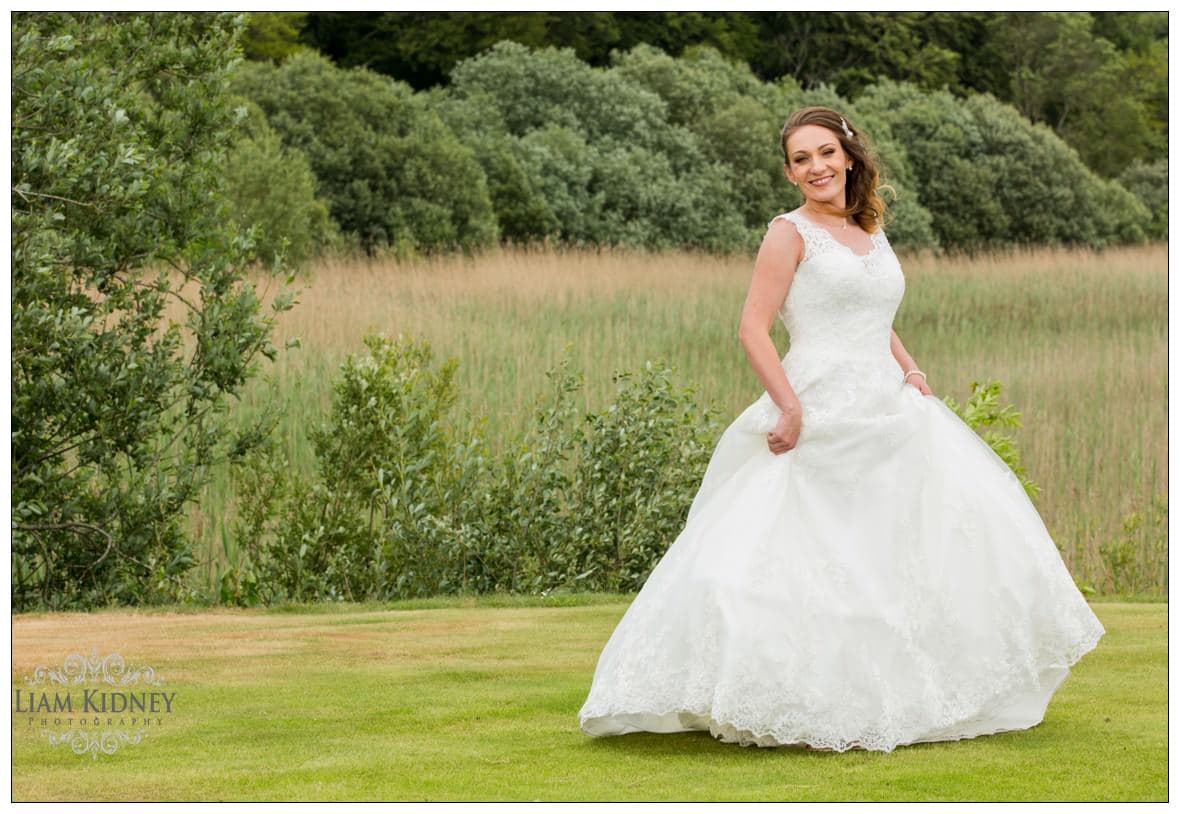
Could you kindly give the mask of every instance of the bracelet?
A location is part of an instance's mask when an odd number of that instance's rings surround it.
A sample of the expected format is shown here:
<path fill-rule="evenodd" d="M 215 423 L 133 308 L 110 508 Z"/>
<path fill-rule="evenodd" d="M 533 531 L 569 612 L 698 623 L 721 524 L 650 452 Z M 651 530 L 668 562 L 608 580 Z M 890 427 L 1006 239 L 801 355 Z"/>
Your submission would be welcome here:
<path fill-rule="evenodd" d="M 908 376 L 915 374 L 921 375 L 925 382 L 926 378 L 926 374 L 918 369 L 913 369 L 905 374 L 903 378 L 903 382 L 908 381 Z"/>

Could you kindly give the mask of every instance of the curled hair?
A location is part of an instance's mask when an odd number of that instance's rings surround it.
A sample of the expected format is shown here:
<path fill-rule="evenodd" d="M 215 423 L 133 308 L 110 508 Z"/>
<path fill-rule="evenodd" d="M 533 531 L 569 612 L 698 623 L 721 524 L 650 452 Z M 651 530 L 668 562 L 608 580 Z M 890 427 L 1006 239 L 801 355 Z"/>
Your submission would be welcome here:
<path fill-rule="evenodd" d="M 847 174 L 845 192 L 846 208 L 838 211 L 840 215 L 852 217 L 861 228 L 872 234 L 884 223 L 886 204 L 879 194 L 880 164 L 868 136 L 844 116 L 828 107 L 818 106 L 807 106 L 794 111 L 787 120 L 781 132 L 781 146 L 785 162 L 790 162 L 787 146 L 788 137 L 794 130 L 807 125 L 816 125 L 826 128 L 836 135 L 844 151 L 854 162 L 853 170 Z M 845 124 L 852 135 L 845 134 Z"/>

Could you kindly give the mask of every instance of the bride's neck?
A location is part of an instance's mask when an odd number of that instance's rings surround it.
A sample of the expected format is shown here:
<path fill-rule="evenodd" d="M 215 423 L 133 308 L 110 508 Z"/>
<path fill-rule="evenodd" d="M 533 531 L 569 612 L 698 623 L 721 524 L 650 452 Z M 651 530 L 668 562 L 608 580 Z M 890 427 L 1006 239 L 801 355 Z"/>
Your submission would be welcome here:
<path fill-rule="evenodd" d="M 841 211 L 845 205 L 843 201 L 838 204 L 816 203 L 813 201 L 805 201 L 802 207 L 807 212 L 818 215 L 836 218 L 843 217 Z"/>
<path fill-rule="evenodd" d="M 805 212 L 818 220 L 824 218 L 830 218 L 834 223 L 830 225 L 848 225 L 849 218 L 841 213 L 835 206 L 825 205 L 816 206 L 809 202 L 805 202 L 802 207 Z"/>

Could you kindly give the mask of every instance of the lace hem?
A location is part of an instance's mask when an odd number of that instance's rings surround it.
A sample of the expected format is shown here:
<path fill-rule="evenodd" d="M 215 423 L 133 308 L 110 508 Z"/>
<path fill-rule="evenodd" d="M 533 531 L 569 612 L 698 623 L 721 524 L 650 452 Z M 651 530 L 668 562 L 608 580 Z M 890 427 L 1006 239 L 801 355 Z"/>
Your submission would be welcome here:
<path fill-rule="evenodd" d="M 625 731 L 659 731 L 664 732 L 705 730 L 722 742 L 767 748 L 783 746 L 806 746 L 815 749 L 842 752 L 854 749 L 889 752 L 900 746 L 917 743 L 967 739 L 1000 732 L 1028 729 L 1042 721 L 1045 704 L 1081 657 L 1095 648 L 1104 631 L 1100 626 L 1089 629 L 1084 637 L 1062 653 L 1060 660 L 1039 670 L 1035 688 L 1022 676 L 1011 676 L 1008 682 L 971 708 L 951 714 L 933 715 L 925 721 L 889 720 L 882 726 L 866 728 L 851 736 L 849 730 L 815 714 L 799 713 L 782 716 L 769 727 L 755 715 L 731 711 L 715 716 L 709 705 L 687 706 L 675 703 L 656 706 L 638 704 L 627 707 L 584 707 L 579 714 L 581 728 L 593 737 L 610 736 L 594 734 L 591 722 L 603 719 L 622 721 L 638 719 L 675 719 L 676 725 L 664 724 L 658 730 L 624 726 Z M 1041 713 L 1022 720 L 999 711 L 1007 697 L 1022 688 L 1028 697 L 1040 697 L 1034 704 Z"/>

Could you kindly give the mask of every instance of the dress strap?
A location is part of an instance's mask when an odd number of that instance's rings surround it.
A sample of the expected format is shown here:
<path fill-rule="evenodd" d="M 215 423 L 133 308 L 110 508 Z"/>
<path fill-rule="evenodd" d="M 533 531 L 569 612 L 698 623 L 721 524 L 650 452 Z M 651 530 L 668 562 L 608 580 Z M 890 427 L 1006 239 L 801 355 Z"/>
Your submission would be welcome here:
<path fill-rule="evenodd" d="M 780 218 L 788 220 L 795 225 L 804 242 L 804 255 L 800 263 L 825 252 L 844 250 L 856 257 L 864 259 L 870 256 L 882 246 L 888 244 L 882 228 L 870 234 L 872 248 L 867 256 L 859 254 L 850 247 L 836 239 L 830 231 L 816 224 L 796 211 L 778 214 L 768 222 L 768 227 Z"/>
<path fill-rule="evenodd" d="M 787 220 L 794 224 L 804 241 L 804 254 L 799 263 L 807 261 L 825 248 L 831 248 L 830 244 L 839 244 L 826 230 L 819 227 L 800 215 L 796 212 L 786 212 L 776 216 L 768 222 L 768 227 L 780 218 Z"/>

